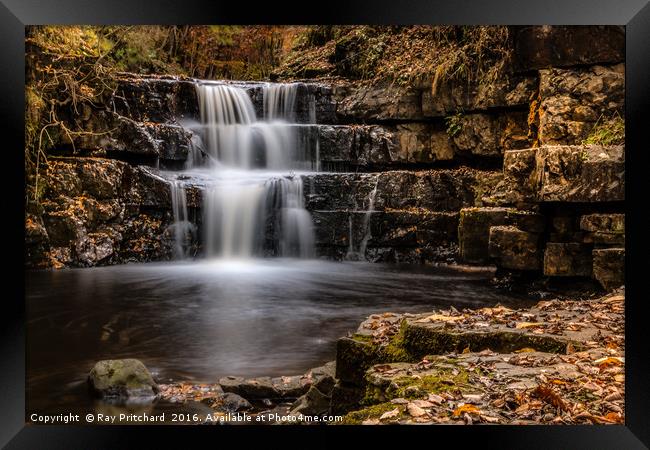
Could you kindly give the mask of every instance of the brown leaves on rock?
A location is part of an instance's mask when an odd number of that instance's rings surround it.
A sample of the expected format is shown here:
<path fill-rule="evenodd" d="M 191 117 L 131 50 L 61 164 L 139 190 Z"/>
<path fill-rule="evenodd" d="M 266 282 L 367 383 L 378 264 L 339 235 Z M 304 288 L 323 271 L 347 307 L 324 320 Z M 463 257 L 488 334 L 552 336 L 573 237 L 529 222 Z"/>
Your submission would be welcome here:
<path fill-rule="evenodd" d="M 545 384 L 541 384 L 532 391 L 531 395 L 538 398 L 543 401 L 559 409 L 563 410 L 567 410 L 567 406 L 564 402 L 555 391 L 551 385 Z M 555 379 L 556 383 L 561 380 L 556 380 Z"/>
<path fill-rule="evenodd" d="M 206 400 L 212 400 L 216 401 L 223 393 L 220 385 L 216 384 L 203 384 L 181 383 L 175 384 L 159 384 L 160 394 L 161 398 L 165 399 L 171 402 L 178 403 L 184 403 L 190 401 L 200 402 Z"/>
<path fill-rule="evenodd" d="M 557 333 L 568 336 L 565 353 L 544 353 L 527 346 L 503 355 L 492 351 L 471 352 L 471 348 L 448 355 L 431 355 L 414 364 L 393 363 L 374 366 L 372 376 L 382 381 L 375 386 L 388 385 L 395 379 L 407 377 L 417 384 L 428 377 L 436 380 L 429 390 L 419 388 L 417 399 L 396 398 L 390 401 L 404 409 L 400 417 L 384 418 L 381 423 L 401 423 L 530 424 L 624 424 L 625 373 L 624 298 L 620 291 L 598 299 L 575 301 L 550 300 L 538 303 L 532 310 L 512 310 L 501 306 L 470 311 L 440 311 L 406 320 L 428 324 L 437 322 L 446 327 L 493 330 L 509 329 L 513 332 L 530 334 Z M 468 377 L 461 385 L 444 384 L 454 376 L 449 369 L 460 370 Z"/>
<path fill-rule="evenodd" d="M 480 413 L 480 409 L 474 405 L 470 404 L 463 404 L 465 405 L 460 406 L 453 411 L 452 416 L 455 417 L 460 417 L 464 415 L 465 414 L 478 414 Z"/>

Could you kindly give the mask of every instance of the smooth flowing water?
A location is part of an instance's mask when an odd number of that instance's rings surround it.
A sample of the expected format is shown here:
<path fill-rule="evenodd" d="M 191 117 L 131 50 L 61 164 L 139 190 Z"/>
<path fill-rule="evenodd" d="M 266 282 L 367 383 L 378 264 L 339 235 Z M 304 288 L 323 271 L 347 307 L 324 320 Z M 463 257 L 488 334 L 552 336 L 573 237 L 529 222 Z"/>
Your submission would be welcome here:
<path fill-rule="evenodd" d="M 462 272 L 440 268 L 277 258 L 272 259 L 134 264 L 108 267 L 27 273 L 27 322 L 28 410 L 49 411 L 79 410 L 91 405 L 84 385 L 87 374 L 97 360 L 132 357 L 141 359 L 153 372 L 157 380 L 191 380 L 214 382 L 224 375 L 271 376 L 298 374 L 335 358 L 335 340 L 354 330 L 367 315 L 385 312 L 425 312 L 437 307 L 477 307 L 512 302 L 521 305 L 526 301 L 497 291 L 487 283 L 489 275 L 483 272 Z"/>
<path fill-rule="evenodd" d="M 302 180 L 293 171 L 318 166 L 294 123 L 297 84 L 267 84 L 263 86 L 263 117 L 258 121 L 251 98 L 244 88 L 230 85 L 199 82 L 196 86 L 201 119 L 199 124 L 188 124 L 199 140 L 192 148 L 184 173 L 190 177 L 199 171 L 208 181 L 204 184 L 203 213 L 203 238 L 204 256 L 211 258 L 244 258 L 270 254 L 277 256 L 308 258 L 314 256 L 314 238 L 311 217 L 304 207 Z M 183 183 L 177 179 L 170 182 L 175 220 L 176 259 L 183 259 L 184 220 L 187 216 L 187 206 L 182 200 Z"/>

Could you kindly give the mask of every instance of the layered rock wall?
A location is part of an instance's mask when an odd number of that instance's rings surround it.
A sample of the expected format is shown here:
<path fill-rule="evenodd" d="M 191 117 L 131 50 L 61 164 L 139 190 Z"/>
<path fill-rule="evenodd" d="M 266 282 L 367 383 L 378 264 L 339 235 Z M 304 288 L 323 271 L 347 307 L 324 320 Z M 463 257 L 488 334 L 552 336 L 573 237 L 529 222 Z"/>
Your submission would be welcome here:
<path fill-rule="evenodd" d="M 498 78 L 439 79 L 433 71 L 430 78 L 406 86 L 392 81 L 362 82 L 351 80 L 300 80 L 296 112 L 298 135 L 312 160 L 318 157 L 323 173 L 303 176 L 306 204 L 314 219 L 318 255 L 326 257 L 427 263 L 459 261 L 560 277 L 572 276 L 593 277 L 608 289 L 623 281 L 625 146 L 585 143 L 603 121 L 624 115 L 624 33 L 621 27 L 512 27 L 512 57 Z M 171 258 L 169 186 L 155 169 L 180 169 L 193 151 L 202 151 L 199 140 L 186 125 L 199 117 L 195 80 L 165 76 L 144 78 L 120 73 L 114 94 L 102 105 L 80 104 L 76 115 L 63 117 L 69 129 L 83 129 L 84 133 L 58 133 L 40 177 L 41 207 L 26 216 L 27 261 L 30 266 L 85 266 Z M 258 115 L 263 113 L 262 82 L 232 82 L 248 91 Z M 187 192 L 194 222 L 200 224 L 200 190 Z M 200 252 L 200 235 L 194 250 Z"/>

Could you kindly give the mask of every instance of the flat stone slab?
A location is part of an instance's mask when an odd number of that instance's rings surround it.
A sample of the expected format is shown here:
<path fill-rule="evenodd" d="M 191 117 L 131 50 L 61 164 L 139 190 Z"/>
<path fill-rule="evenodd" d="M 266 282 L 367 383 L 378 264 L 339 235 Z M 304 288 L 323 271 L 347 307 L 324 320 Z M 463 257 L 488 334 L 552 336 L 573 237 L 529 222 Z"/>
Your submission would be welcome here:
<path fill-rule="evenodd" d="M 505 353 L 528 349 L 558 354 L 585 349 L 590 342 L 602 342 L 622 331 L 624 324 L 624 296 L 618 293 L 600 299 L 575 301 L 561 300 L 542 301 L 530 309 L 512 309 L 500 306 L 475 310 L 441 310 L 419 315 L 387 313 L 371 316 L 362 323 L 354 335 L 339 340 L 337 350 L 337 379 L 363 387 L 365 371 L 374 364 L 393 362 L 414 362 L 427 355 L 483 351 L 488 350 Z"/>
<path fill-rule="evenodd" d="M 500 186 L 503 199 L 510 203 L 529 202 L 619 202 L 625 200 L 625 148 L 621 145 L 544 145 L 536 148 L 506 151 L 504 157 L 504 183 Z"/>
<path fill-rule="evenodd" d="M 295 398 L 300 396 L 306 393 L 312 383 L 312 379 L 306 376 L 296 375 L 298 376 L 268 377 L 263 377 L 248 379 L 231 376 L 220 378 L 219 383 L 224 391 L 238 394 L 247 399 L 262 399 Z"/>
<path fill-rule="evenodd" d="M 372 365 L 364 374 L 365 395 L 360 404 L 370 405 L 347 414 L 342 422 L 349 424 L 454 424 L 490 423 L 507 424 L 619 424 L 624 422 L 624 343 L 624 289 L 594 300 L 565 301 L 557 300 L 544 301 L 527 310 L 514 310 L 499 306 L 472 311 L 449 310 L 408 317 L 395 314 L 371 317 L 362 324 L 356 337 L 368 345 L 382 347 L 396 344 L 395 336 L 401 336 L 404 347 L 408 348 L 408 328 L 432 331 L 448 338 L 435 341 L 421 341 L 419 351 L 436 341 L 437 355 L 428 354 L 413 362 L 384 362 Z M 490 349 L 482 348 L 499 341 L 494 336 L 510 335 L 500 341 L 549 345 L 549 349 L 544 351 L 528 346 L 516 349 L 507 346 Z M 460 344 L 465 340 L 470 344 L 463 349 L 455 348 L 442 355 L 445 341 Z"/>
<path fill-rule="evenodd" d="M 373 402 L 374 405 L 347 414 L 342 423 L 381 424 L 472 424 L 476 423 L 493 424 L 621 424 L 624 420 L 624 358 L 620 340 L 612 340 L 608 348 L 600 347 L 564 355 L 539 352 L 527 352 L 500 354 L 489 351 L 445 356 L 428 356 L 417 364 L 399 363 L 374 365 L 367 373 L 366 404 Z"/>

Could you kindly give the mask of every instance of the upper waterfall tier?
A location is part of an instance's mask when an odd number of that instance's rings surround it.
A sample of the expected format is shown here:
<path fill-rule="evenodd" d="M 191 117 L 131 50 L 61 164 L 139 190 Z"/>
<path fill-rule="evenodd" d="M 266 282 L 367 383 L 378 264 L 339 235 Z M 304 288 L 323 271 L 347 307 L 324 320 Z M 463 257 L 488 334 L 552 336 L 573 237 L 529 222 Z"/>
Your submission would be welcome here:
<path fill-rule="evenodd" d="M 296 133 L 295 124 L 291 122 L 295 116 L 298 84 L 269 84 L 264 86 L 264 116 L 258 119 L 252 100 L 244 88 L 226 84 L 200 83 L 196 85 L 200 116 L 200 125 L 191 124 L 187 126 L 200 136 L 206 153 L 210 156 L 212 165 L 221 165 L 225 167 L 247 170 L 254 169 L 283 170 L 313 170 L 318 166 L 317 155 L 310 147 L 310 140 L 304 139 L 304 133 Z"/>
<path fill-rule="evenodd" d="M 149 121 L 159 123 L 172 122 L 179 119 L 198 119 L 199 113 L 196 84 L 204 84 L 230 86 L 244 90 L 252 102 L 253 108 L 258 118 L 265 118 L 265 92 L 270 88 L 286 86 L 290 84 L 295 86 L 295 95 L 293 117 L 284 117 L 292 122 L 304 124 L 309 123 L 332 124 L 337 123 L 336 108 L 332 86 L 315 82 L 276 83 L 237 81 L 218 81 L 169 78 L 156 78 L 126 77 L 119 79 L 116 94 L 112 102 L 111 111 L 136 121 Z"/>

